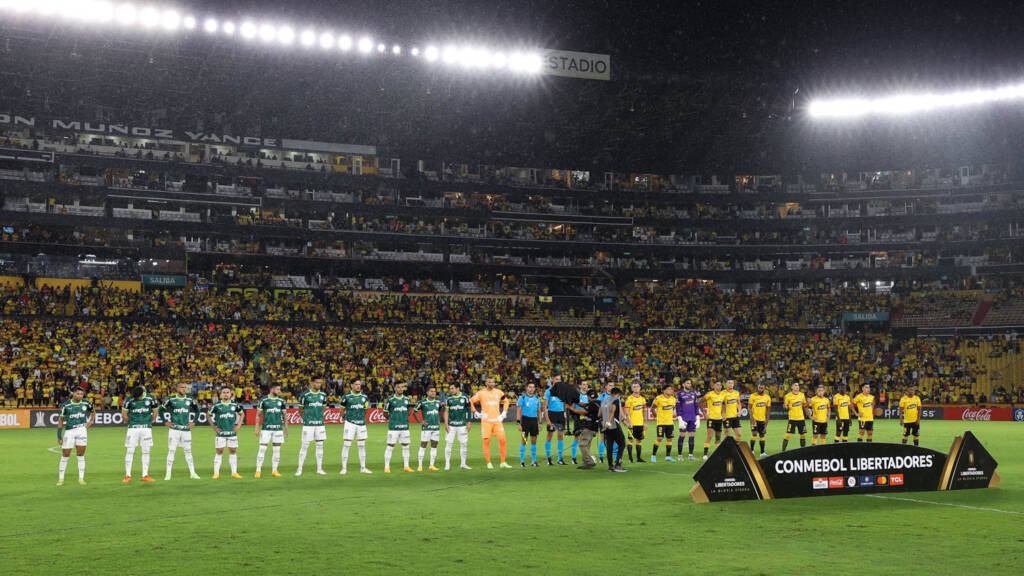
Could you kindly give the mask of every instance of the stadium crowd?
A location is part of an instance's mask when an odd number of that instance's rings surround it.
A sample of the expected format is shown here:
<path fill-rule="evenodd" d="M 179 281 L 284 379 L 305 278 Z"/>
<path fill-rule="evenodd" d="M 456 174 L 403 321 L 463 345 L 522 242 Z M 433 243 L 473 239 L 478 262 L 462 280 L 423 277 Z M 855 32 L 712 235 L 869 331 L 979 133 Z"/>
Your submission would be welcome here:
<path fill-rule="evenodd" d="M 1024 305 L 1024 294 L 1015 286 L 989 295 L 980 291 L 912 291 L 905 287 L 895 287 L 899 292 L 882 294 L 853 289 L 818 289 L 791 293 L 726 291 L 713 284 L 700 282 L 660 283 L 640 282 L 617 291 L 604 285 L 576 286 L 577 292 L 568 294 L 572 307 L 540 303 L 528 293 L 549 294 L 547 286 L 525 284 L 514 276 L 478 275 L 474 282 L 461 282 L 461 294 L 444 282 L 397 277 L 317 279 L 316 290 L 275 289 L 272 274 L 261 268 L 245 271 L 234 265 L 215 268 L 207 285 L 139 292 L 96 284 L 75 290 L 49 287 L 0 286 L 0 312 L 8 316 L 63 316 L 141 320 L 200 321 L 337 322 L 427 325 L 461 324 L 490 325 L 530 324 L 569 327 L 581 325 L 577 322 L 562 324 L 560 318 L 598 318 L 594 325 L 610 327 L 765 330 L 808 329 L 835 331 L 842 326 L 842 312 L 881 312 L 891 314 L 895 326 L 970 326 L 975 315 L 985 312 L 985 325 L 1013 324 L 1017 317 L 1013 312 Z M 595 311 L 592 299 L 597 295 L 615 299 L 612 305 Z"/>
<path fill-rule="evenodd" d="M 660 384 L 678 377 L 693 378 L 699 389 L 708 389 L 711 379 L 735 378 L 744 393 L 763 383 L 773 398 L 780 399 L 791 383 L 823 384 L 831 390 L 870 383 L 882 404 L 897 401 L 906 385 L 917 384 L 926 402 L 1021 402 L 1024 388 L 998 379 L 984 359 L 994 355 L 1015 360 L 1021 355 L 1017 341 L 1000 337 L 989 341 L 924 338 L 897 339 L 888 334 L 847 334 L 809 331 L 744 333 L 652 332 L 641 330 L 588 330 L 522 329 L 476 326 L 448 326 L 232 323 L 221 320 L 186 323 L 159 318 L 148 321 L 40 316 L 0 319 L 0 381 L 7 406 L 59 404 L 71 386 L 86 384 L 95 405 L 116 407 L 131 386 L 142 383 L 161 397 L 177 382 L 190 382 L 201 402 L 211 401 L 214 386 L 235 386 L 237 399 L 254 400 L 269 382 L 280 383 L 289 402 L 302 392 L 313 374 L 324 376 L 330 397 L 338 398 L 348 383 L 361 378 L 372 401 L 383 399 L 397 382 L 408 383 L 411 395 L 420 395 L 428 384 L 458 384 L 467 389 L 478 387 L 484 375 L 494 375 L 508 393 L 520 394 L 528 382 L 543 385 L 555 374 L 575 383 L 583 379 L 624 384 L 639 382 L 649 397 L 656 395 Z"/>

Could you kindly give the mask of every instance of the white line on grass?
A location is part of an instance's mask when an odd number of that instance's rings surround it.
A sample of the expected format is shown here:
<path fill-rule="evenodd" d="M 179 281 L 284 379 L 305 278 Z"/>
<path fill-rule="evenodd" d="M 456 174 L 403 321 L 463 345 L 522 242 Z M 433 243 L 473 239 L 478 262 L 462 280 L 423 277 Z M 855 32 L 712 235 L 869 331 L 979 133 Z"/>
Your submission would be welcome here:
<path fill-rule="evenodd" d="M 631 472 L 652 473 L 666 475 L 671 476 L 692 477 L 692 474 L 688 473 L 675 473 L 667 472 L 656 470 L 633 468 L 629 468 L 628 471 Z"/>
<path fill-rule="evenodd" d="M 60 447 L 58 446 L 56 447 L 51 447 L 47 448 L 47 451 L 55 454 L 60 453 Z"/>
<path fill-rule="evenodd" d="M 920 499 L 879 495 L 872 495 L 868 494 L 867 497 L 874 498 L 935 505 L 952 507 L 975 510 L 1001 513 L 1017 515 L 1024 515 L 1024 512 L 966 505 L 961 504 L 931 501 Z"/>

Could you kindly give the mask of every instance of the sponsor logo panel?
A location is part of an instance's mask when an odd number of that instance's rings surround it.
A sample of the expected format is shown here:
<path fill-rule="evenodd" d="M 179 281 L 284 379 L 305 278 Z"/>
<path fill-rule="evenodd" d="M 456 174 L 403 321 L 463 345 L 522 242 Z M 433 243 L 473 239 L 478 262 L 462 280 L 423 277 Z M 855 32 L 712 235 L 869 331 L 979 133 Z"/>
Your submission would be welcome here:
<path fill-rule="evenodd" d="M 30 411 L 26 410 L 0 410 L 0 429 L 18 429 L 29 428 Z"/>
<path fill-rule="evenodd" d="M 1012 421 L 1016 416 L 1015 409 L 1007 407 L 945 407 L 944 410 L 944 420 L 954 420 L 979 422 L 996 421 Z"/>

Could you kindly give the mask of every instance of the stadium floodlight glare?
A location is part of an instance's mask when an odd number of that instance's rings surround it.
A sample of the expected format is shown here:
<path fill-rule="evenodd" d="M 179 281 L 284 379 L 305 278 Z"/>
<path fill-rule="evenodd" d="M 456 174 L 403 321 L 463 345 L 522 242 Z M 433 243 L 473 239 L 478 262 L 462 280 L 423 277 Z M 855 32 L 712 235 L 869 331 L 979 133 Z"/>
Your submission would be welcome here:
<path fill-rule="evenodd" d="M 449 65 L 454 64 L 458 61 L 459 55 L 459 51 L 457 47 L 449 45 L 445 47 L 441 54 L 441 58 L 444 63 Z"/>
<path fill-rule="evenodd" d="M 161 27 L 168 31 L 172 31 L 177 30 L 181 22 L 181 18 L 178 12 L 172 9 L 170 9 L 163 12 L 161 16 Z"/>
<path fill-rule="evenodd" d="M 123 26 L 131 26 L 137 23 L 138 13 L 136 7 L 130 4 L 122 4 L 117 7 L 115 14 L 116 21 Z"/>
<path fill-rule="evenodd" d="M 264 42 L 273 42 L 277 37 L 277 28 L 271 24 L 265 23 L 260 26 L 259 31 L 259 35 L 260 39 Z"/>
<path fill-rule="evenodd" d="M 35 12 L 44 16 L 50 16 L 59 12 L 59 6 L 60 2 L 56 0 L 41 0 L 35 4 Z M 13 2 L 6 2 L 0 2 L 0 7 L 7 8 L 14 8 Z"/>
<path fill-rule="evenodd" d="M 248 40 L 255 38 L 258 32 L 257 26 L 251 22 L 247 21 L 243 22 L 240 28 L 240 33 L 242 37 Z"/>
<path fill-rule="evenodd" d="M 486 68 L 491 64 L 492 56 L 488 50 L 479 48 L 475 49 L 468 49 L 466 52 L 466 58 L 470 67 L 477 68 Z"/>
<path fill-rule="evenodd" d="M 143 28 L 155 28 L 161 21 L 161 16 L 159 12 L 156 8 L 147 6 L 140 10 L 138 16 L 139 22 Z"/>
<path fill-rule="evenodd" d="M 69 2 L 65 0 L 58 0 L 55 4 L 55 9 L 58 16 L 72 20 L 85 20 L 89 18 L 92 7 L 90 2 Z"/>
<path fill-rule="evenodd" d="M 539 54 L 522 50 L 515 52 L 467 44 L 457 41 L 442 45 L 403 46 L 400 42 L 376 39 L 370 34 L 355 36 L 322 31 L 316 24 L 295 27 L 277 22 L 269 16 L 251 15 L 237 21 L 222 20 L 223 15 L 192 12 L 177 5 L 176 0 L 0 0 L 0 10 L 10 10 L 18 14 L 37 14 L 42 17 L 93 24 L 108 22 L 123 28 L 137 28 L 174 34 L 187 34 L 201 28 L 203 34 L 214 36 L 221 33 L 227 37 L 240 36 L 245 41 L 288 46 L 298 44 L 305 48 L 319 47 L 325 50 L 356 51 L 365 55 L 378 54 L 399 58 L 408 54 L 414 58 L 423 58 L 429 63 L 442 62 L 453 67 L 478 70 L 506 70 L 518 73 L 537 73 L 543 71 Z M 1024 98 L 1024 88 L 983 93 L 962 93 L 954 95 L 953 99 L 912 97 L 867 102 L 874 107 L 886 102 L 895 113 L 940 106 L 950 102 L 954 105 L 969 105 L 978 96 L 991 99 Z M 812 113 L 827 109 L 815 102 Z"/>
<path fill-rule="evenodd" d="M 527 74 L 539 74 L 542 69 L 542 63 L 540 55 L 531 53 L 515 52 L 509 56 L 507 64 L 508 69 L 518 73 Z"/>
<path fill-rule="evenodd" d="M 808 106 L 807 111 L 810 117 L 816 119 L 854 119 L 869 116 L 901 116 L 940 111 L 1024 99 L 1024 83 L 991 89 L 979 89 L 942 94 L 930 93 L 905 94 L 876 98 L 852 98 L 812 101 Z"/>
<path fill-rule="evenodd" d="M 93 22 L 106 23 L 111 21 L 114 16 L 114 5 L 110 2 L 106 1 L 90 2 L 89 12 L 86 17 L 86 19 Z"/>
<path fill-rule="evenodd" d="M 277 33 L 277 38 L 278 42 L 284 45 L 290 45 L 294 42 L 295 36 L 294 30 L 290 27 L 285 25 L 278 28 Z"/>

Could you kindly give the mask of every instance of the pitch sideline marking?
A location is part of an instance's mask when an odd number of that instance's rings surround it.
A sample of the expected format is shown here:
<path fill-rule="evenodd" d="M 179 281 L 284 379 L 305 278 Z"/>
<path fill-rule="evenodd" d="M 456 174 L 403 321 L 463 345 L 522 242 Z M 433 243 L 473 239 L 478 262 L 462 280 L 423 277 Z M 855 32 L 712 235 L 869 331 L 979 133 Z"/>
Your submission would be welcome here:
<path fill-rule="evenodd" d="M 1024 515 L 1024 512 L 1018 511 L 1006 510 L 994 508 L 973 506 L 961 504 L 931 501 L 920 499 L 868 494 L 867 497 L 880 499 L 901 501 L 951 507 L 975 510 L 980 511 L 985 511 L 1009 514 L 1018 515 Z"/>

